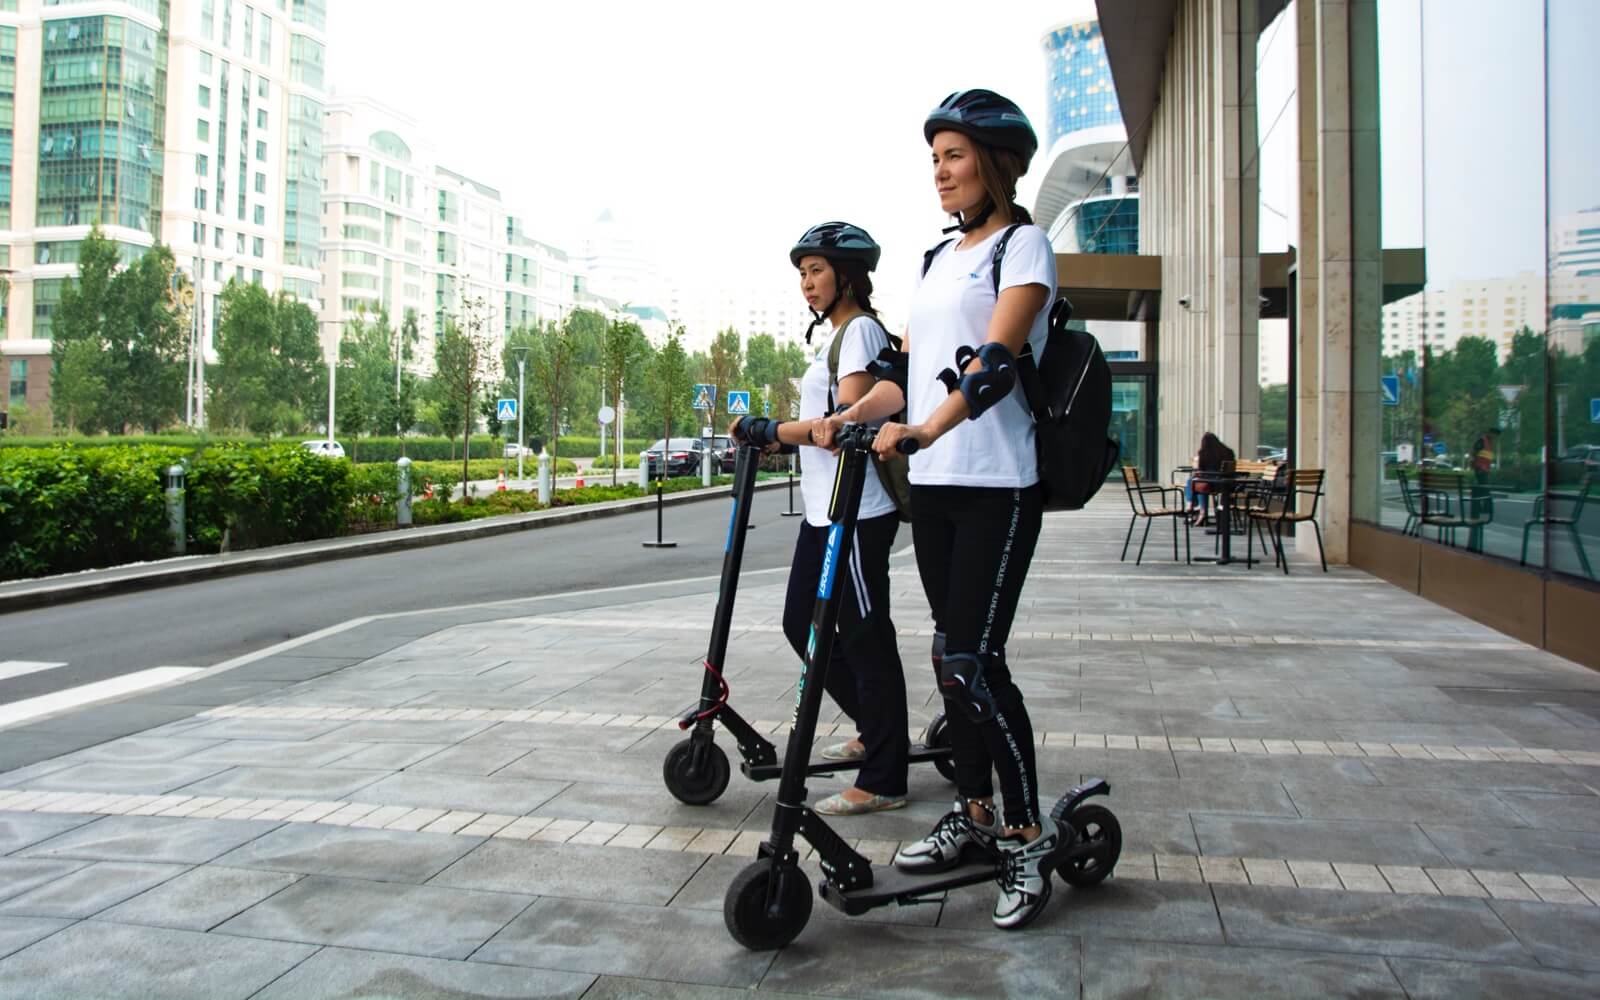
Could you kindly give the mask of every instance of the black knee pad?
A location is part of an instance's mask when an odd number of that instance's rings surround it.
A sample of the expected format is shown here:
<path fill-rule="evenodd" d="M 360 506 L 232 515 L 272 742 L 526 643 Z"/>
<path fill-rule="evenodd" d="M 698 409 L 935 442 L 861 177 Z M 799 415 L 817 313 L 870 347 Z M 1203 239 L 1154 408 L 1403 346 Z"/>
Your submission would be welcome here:
<path fill-rule="evenodd" d="M 970 720 L 976 723 L 988 722 L 996 716 L 996 704 L 985 680 L 983 662 L 976 653 L 944 653 L 938 669 L 940 693 Z"/>

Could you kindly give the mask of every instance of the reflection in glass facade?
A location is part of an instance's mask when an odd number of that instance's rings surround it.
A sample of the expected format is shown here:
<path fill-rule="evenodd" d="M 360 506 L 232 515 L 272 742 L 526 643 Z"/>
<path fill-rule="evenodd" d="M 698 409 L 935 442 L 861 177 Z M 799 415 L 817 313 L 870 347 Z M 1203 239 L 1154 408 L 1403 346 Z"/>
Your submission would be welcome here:
<path fill-rule="evenodd" d="M 285 263 L 307 268 L 320 267 L 322 130 L 323 104 L 311 98 L 291 93 L 288 100 L 289 110 L 286 137 L 287 148 L 285 202 Z"/>
<path fill-rule="evenodd" d="M 1079 252 L 1101 254 L 1137 254 L 1139 229 L 1138 199 L 1134 197 L 1121 197 L 1113 199 L 1086 200 L 1077 206 L 1075 222 Z"/>
<path fill-rule="evenodd" d="M 14 137 L 17 28 L 9 26 L 0 26 L 0 229 L 11 229 L 11 202 L 14 158 L 13 151 Z"/>
<path fill-rule="evenodd" d="M 1044 41 L 1048 76 L 1048 106 L 1044 145 L 1048 146 L 1061 136 L 1079 130 L 1099 126 L 1121 124 L 1121 117 L 1098 23 L 1088 22 L 1064 26 L 1047 34 Z"/>
<path fill-rule="evenodd" d="M 1421 291 L 1387 305 L 1382 318 L 1381 454 L 1364 457 L 1382 470 L 1377 503 L 1357 503 L 1358 515 L 1435 542 L 1590 580 L 1600 551 L 1600 342 L 1600 132 L 1594 125 L 1593 96 L 1600 91 L 1600 68 L 1589 50 L 1600 33 L 1600 6 L 1586 0 L 1550 0 L 1511 12 L 1491 0 L 1381 0 L 1378 5 L 1384 250 L 1422 248 L 1427 276 Z M 1485 136 L 1483 122 L 1495 122 L 1493 138 Z"/>

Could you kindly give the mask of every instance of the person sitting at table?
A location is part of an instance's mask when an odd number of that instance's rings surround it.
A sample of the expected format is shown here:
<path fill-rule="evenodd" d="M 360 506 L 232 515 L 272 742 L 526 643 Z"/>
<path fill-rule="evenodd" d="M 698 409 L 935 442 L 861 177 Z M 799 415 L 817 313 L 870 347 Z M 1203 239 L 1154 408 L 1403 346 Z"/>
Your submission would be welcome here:
<path fill-rule="evenodd" d="M 1200 473 L 1221 472 L 1224 462 L 1236 461 L 1235 453 L 1212 432 L 1208 431 L 1203 435 L 1197 454 L 1191 459 L 1194 470 Z M 1207 522 L 1207 513 L 1211 484 L 1190 476 L 1186 488 L 1190 522 L 1203 527 Z"/>

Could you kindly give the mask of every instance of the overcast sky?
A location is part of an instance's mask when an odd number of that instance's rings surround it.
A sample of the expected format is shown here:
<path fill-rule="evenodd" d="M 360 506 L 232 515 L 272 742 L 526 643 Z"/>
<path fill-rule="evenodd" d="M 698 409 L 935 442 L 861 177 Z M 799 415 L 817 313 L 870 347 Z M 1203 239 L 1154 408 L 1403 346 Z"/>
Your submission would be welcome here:
<path fill-rule="evenodd" d="M 497 187 L 534 233 L 575 248 L 577 228 L 607 208 L 657 241 L 665 271 L 687 270 L 704 282 L 788 279 L 787 249 L 810 224 L 839 217 L 867 227 L 886 249 L 877 284 L 886 305 L 905 301 L 923 250 L 939 240 L 942 224 L 920 127 L 926 113 L 952 90 L 983 85 L 1021 103 L 1044 142 L 1045 64 L 1040 37 L 1088 3 L 1033 0 L 812 3 L 648 3 L 600 0 L 555 3 L 502 0 L 340 0 L 329 5 L 327 63 L 335 92 L 374 96 L 417 119 L 447 165 Z M 1043 155 L 1022 184 L 1022 203 L 1031 206 Z"/>

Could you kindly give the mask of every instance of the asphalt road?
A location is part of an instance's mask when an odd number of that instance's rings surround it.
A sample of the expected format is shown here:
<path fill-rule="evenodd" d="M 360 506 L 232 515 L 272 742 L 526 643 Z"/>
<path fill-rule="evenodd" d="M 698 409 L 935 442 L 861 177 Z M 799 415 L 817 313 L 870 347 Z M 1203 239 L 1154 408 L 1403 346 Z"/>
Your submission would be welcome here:
<path fill-rule="evenodd" d="M 635 513 L 475 540 L 211 580 L 0 615 L 0 660 L 63 662 L 66 666 L 0 680 L 0 704 L 158 666 L 205 667 L 360 616 L 720 574 L 730 503 L 721 497 L 666 509 L 665 537 L 679 542 L 677 549 L 644 549 L 640 540 L 655 537 L 655 512 Z M 778 516 L 786 506 L 783 491 L 757 493 L 743 564 L 746 571 L 788 566 L 799 519 Z"/>

